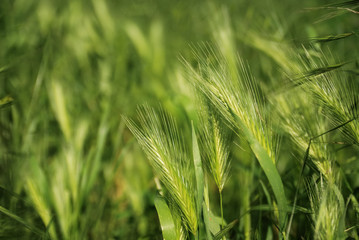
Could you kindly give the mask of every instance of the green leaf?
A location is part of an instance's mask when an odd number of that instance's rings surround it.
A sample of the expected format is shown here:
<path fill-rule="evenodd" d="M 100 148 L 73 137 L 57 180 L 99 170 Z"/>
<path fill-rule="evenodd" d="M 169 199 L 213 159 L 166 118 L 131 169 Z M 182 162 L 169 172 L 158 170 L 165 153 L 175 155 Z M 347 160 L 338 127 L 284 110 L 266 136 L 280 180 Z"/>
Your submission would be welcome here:
<path fill-rule="evenodd" d="M 155 205 L 159 218 L 161 226 L 163 236 L 164 240 L 177 240 L 175 225 L 169 208 L 164 198 L 159 196 L 157 196 L 154 200 Z"/>
<path fill-rule="evenodd" d="M 213 239 L 215 240 L 219 240 L 223 238 L 236 224 L 238 221 L 237 219 L 233 221 L 226 226 L 219 232 L 215 235 Z"/>
<path fill-rule="evenodd" d="M 279 212 L 279 224 L 282 229 L 285 224 L 286 220 L 286 216 L 287 202 L 284 190 L 284 186 L 278 171 L 276 167 L 271 158 L 261 144 L 257 141 L 255 137 L 252 133 L 245 125 L 239 117 L 234 113 L 235 120 L 240 124 L 242 132 L 249 144 L 253 152 L 258 160 L 260 165 L 268 179 L 271 186 L 274 194 L 276 198 Z"/>
<path fill-rule="evenodd" d="M 197 186 L 197 216 L 199 220 L 200 218 L 201 212 L 203 199 L 204 183 L 204 178 L 202 165 L 198 143 L 193 123 L 192 121 L 192 135 L 193 153 L 193 157 L 195 169 L 196 182 Z"/>

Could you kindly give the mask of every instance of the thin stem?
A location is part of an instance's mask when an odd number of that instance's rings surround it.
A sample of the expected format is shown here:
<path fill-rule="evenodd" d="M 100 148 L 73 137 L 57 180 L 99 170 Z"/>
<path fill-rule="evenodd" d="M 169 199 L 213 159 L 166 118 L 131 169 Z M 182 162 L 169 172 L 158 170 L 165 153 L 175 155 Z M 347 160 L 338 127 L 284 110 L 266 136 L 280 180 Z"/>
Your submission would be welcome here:
<path fill-rule="evenodd" d="M 224 225 L 223 210 L 223 203 L 222 196 L 222 192 L 223 191 L 219 190 L 220 200 L 220 206 L 221 214 L 221 218 L 222 224 L 221 222 L 220 230 L 222 230 Z M 222 240 L 225 238 L 223 236 Z"/>

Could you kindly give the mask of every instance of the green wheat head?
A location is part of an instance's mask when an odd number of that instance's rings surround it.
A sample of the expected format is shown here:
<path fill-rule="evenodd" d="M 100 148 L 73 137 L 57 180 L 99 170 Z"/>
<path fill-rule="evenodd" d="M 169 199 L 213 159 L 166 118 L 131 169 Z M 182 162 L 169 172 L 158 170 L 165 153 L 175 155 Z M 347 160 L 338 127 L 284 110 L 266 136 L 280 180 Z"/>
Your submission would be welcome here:
<path fill-rule="evenodd" d="M 190 167 L 189 157 L 185 149 L 183 139 L 178 130 L 174 119 L 162 110 L 158 113 L 152 108 L 146 105 L 138 108 L 140 127 L 132 120 L 125 118 L 127 125 L 142 147 L 155 171 L 168 191 L 168 193 L 177 205 L 180 210 L 185 227 L 195 235 L 197 231 L 198 223 L 194 193 L 194 189 L 192 185 L 193 177 L 193 173 Z"/>
<path fill-rule="evenodd" d="M 230 151 L 229 147 L 231 138 L 229 134 L 228 128 L 225 124 L 220 122 L 213 114 L 203 117 L 202 122 L 205 123 L 202 135 L 203 152 L 204 152 L 206 162 L 210 172 L 213 177 L 218 189 L 221 193 L 228 178 L 230 167 Z"/>

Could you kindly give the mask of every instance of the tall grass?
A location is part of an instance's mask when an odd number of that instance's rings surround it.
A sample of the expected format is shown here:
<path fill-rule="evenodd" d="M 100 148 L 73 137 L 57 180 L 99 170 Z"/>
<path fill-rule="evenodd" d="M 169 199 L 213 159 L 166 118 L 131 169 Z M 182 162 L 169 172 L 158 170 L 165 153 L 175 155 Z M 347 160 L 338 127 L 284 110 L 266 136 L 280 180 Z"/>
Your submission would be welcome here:
<path fill-rule="evenodd" d="M 0 226 L 0 239 L 197 239 L 359 239 L 358 230 L 358 131 L 357 34 L 356 27 L 358 5 L 355 0 L 325 5 L 318 1 L 287 2 L 273 1 L 188 1 L 170 2 L 161 0 L 151 1 L 26 1 L 3 1 L 0 7 Z"/>

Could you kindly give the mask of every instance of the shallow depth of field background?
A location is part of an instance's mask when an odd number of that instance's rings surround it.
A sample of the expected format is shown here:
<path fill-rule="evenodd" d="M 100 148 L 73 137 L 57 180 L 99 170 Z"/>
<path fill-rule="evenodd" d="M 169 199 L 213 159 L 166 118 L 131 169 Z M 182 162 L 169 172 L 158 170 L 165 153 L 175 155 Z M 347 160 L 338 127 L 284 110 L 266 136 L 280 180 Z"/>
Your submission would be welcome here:
<path fill-rule="evenodd" d="M 218 47 L 230 37 L 232 47 L 249 68 L 264 95 L 269 98 L 300 86 L 285 87 L 291 77 L 288 73 L 297 62 L 295 54 L 305 55 L 305 50 L 331 65 L 346 63 L 344 71 L 350 71 L 354 84 L 358 84 L 358 13 L 336 8 L 318 8 L 334 2 L 313 0 L 297 1 L 262 0 L 250 1 L 189 1 L 140 0 L 128 1 L 98 0 L 38 0 L 2 0 L 0 6 L 0 193 L 0 239 L 162 239 L 161 229 L 154 203 L 159 181 L 148 160 L 123 120 L 123 116 L 136 120 L 136 106 L 146 104 L 155 108 L 160 106 L 174 117 L 186 141 L 191 142 L 191 120 L 198 129 L 202 123 L 198 115 L 200 103 L 184 62 L 197 66 L 196 49 L 204 45 Z M 234 136 L 230 145 L 232 150 L 229 178 L 223 190 L 223 214 L 227 223 L 239 220 L 226 239 L 278 239 L 270 202 L 276 201 L 267 178 L 250 149 L 240 137 Z M 345 212 L 345 237 L 358 238 L 358 152 L 357 143 L 347 141 L 339 130 L 330 132 L 325 147 L 317 147 L 328 151 L 340 176 L 335 183 L 343 197 Z M 288 128 L 290 116 L 282 118 L 273 115 L 275 129 L 281 137 L 276 165 L 282 179 L 289 205 L 293 203 L 306 150 Z M 291 239 L 327 239 L 315 233 L 319 219 L 312 216 L 317 203 L 318 216 L 322 215 L 320 201 L 313 203 L 311 180 L 320 187 L 321 173 L 308 166 L 304 172 L 303 182 L 298 192 L 298 204 L 290 232 Z M 309 141 L 311 134 L 320 134 L 339 125 L 318 117 L 322 111 L 311 99 L 303 98 L 314 111 L 299 109 L 295 120 L 300 128 L 301 116 L 313 124 L 314 130 L 303 138 Z M 212 211 L 216 216 L 220 216 L 218 191 L 212 177 L 207 173 Z M 334 41 L 315 41 L 319 37 L 337 36 L 344 33 L 351 35 Z M 278 116 L 287 111 L 281 106 L 273 104 Z M 349 7 L 358 10 L 356 0 Z M 334 212 L 328 219 L 337 219 Z"/>

